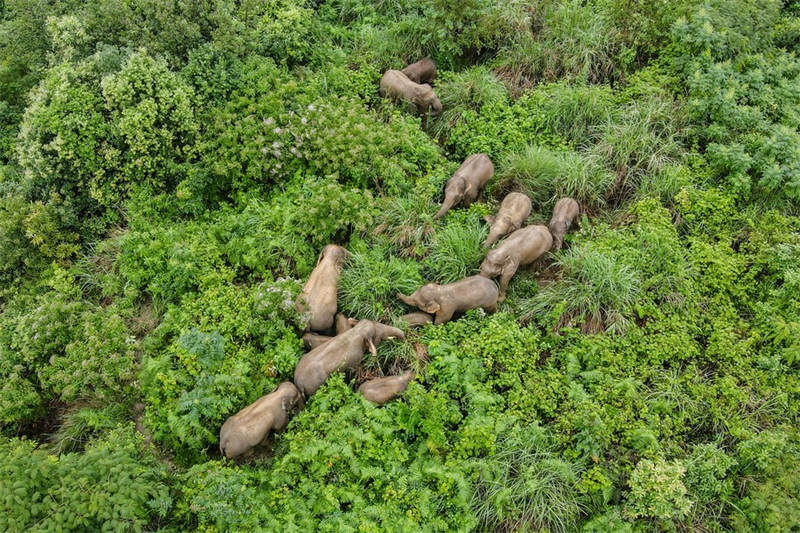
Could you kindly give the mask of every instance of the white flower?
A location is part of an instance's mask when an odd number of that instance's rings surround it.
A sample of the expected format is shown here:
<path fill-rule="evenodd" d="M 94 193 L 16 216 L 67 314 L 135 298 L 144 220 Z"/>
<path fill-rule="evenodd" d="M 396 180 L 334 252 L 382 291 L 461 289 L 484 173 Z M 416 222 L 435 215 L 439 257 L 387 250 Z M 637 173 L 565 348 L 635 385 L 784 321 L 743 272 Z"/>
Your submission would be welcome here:
<path fill-rule="evenodd" d="M 264 124 L 268 126 L 274 124 L 275 120 L 271 117 L 270 117 L 264 120 Z"/>
<path fill-rule="evenodd" d="M 307 120 L 304 116 L 301 120 L 301 124 L 303 124 L 303 125 L 307 124 Z"/>
<path fill-rule="evenodd" d="M 315 111 L 316 108 L 315 108 L 314 104 L 309 104 L 308 106 L 308 110 L 313 111 Z"/>
<path fill-rule="evenodd" d="M 273 132 L 276 134 L 280 134 L 282 133 L 282 129 L 279 127 L 277 127 L 273 129 Z"/>
<path fill-rule="evenodd" d="M 272 143 L 273 148 L 277 150 L 278 149 L 280 148 L 281 144 L 280 142 L 276 141 Z"/>

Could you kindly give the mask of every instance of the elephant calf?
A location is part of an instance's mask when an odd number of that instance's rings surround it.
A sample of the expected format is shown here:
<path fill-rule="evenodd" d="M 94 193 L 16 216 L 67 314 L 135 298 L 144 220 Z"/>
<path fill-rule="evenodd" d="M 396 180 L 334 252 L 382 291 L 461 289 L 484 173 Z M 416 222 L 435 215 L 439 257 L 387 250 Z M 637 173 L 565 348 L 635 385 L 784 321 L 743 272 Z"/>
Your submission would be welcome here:
<path fill-rule="evenodd" d="M 500 292 L 499 301 L 503 301 L 506 296 L 506 290 L 510 280 L 516 272 L 519 266 L 531 264 L 549 250 L 552 246 L 553 238 L 548 228 L 542 225 L 533 225 L 517 230 L 499 244 L 496 248 L 489 251 L 480 267 L 480 275 L 489 278 L 500 276 Z"/>
<path fill-rule="evenodd" d="M 472 276 L 453 283 L 442 285 L 434 283 L 426 284 L 409 296 L 398 293 L 398 297 L 408 305 L 417 307 L 428 313 L 435 314 L 434 324 L 438 325 L 449 321 L 456 312 L 461 312 L 480 307 L 489 312 L 495 312 L 498 295 L 498 289 L 494 282 L 482 276 Z"/>
<path fill-rule="evenodd" d="M 565 235 L 570 227 L 577 218 L 580 212 L 580 206 L 573 198 L 565 197 L 558 200 L 554 208 L 553 215 L 548 226 L 554 241 L 554 249 L 561 249 Z"/>
<path fill-rule="evenodd" d="M 296 307 L 299 313 L 310 312 L 310 317 L 308 328 L 314 331 L 327 331 L 333 326 L 337 308 L 338 287 L 343 263 L 350 253 L 344 248 L 337 245 L 327 245 L 322 249 L 316 265 L 297 300 Z"/>
<path fill-rule="evenodd" d="M 241 455 L 256 446 L 266 441 L 271 431 L 281 430 L 285 428 L 290 414 L 302 407 L 303 401 L 299 391 L 292 382 L 283 382 L 272 393 L 265 395 L 226 420 L 220 431 L 220 451 L 226 458 L 233 458 Z"/>
<path fill-rule="evenodd" d="M 307 332 L 303 335 L 302 339 L 304 343 L 304 346 L 308 349 L 313 349 L 329 341 L 334 338 L 334 337 Z"/>
<path fill-rule="evenodd" d="M 512 192 L 505 196 L 495 217 L 487 215 L 485 219 L 490 225 L 489 234 L 483 244 L 487 248 L 495 243 L 498 239 L 520 228 L 530 214 L 532 207 L 530 199 L 524 194 L 516 192 Z"/>
<path fill-rule="evenodd" d="M 360 364 L 365 351 L 369 350 L 373 355 L 377 354 L 376 347 L 381 341 L 392 338 L 405 338 L 403 330 L 368 320 L 361 320 L 355 326 L 304 355 L 296 366 L 294 376 L 294 383 L 306 399 L 314 394 L 333 372 L 357 368 Z"/>
<path fill-rule="evenodd" d="M 433 319 L 430 314 L 422 312 L 414 312 L 403 315 L 400 319 L 411 327 L 422 326 L 432 323 Z"/>
<path fill-rule="evenodd" d="M 412 81 L 402 72 L 398 70 L 389 70 L 385 72 L 380 81 L 380 93 L 382 96 L 406 101 L 416 106 L 417 110 L 420 114 L 425 114 L 429 108 L 435 117 L 442 112 L 442 106 L 430 85 L 416 83 Z"/>
<path fill-rule="evenodd" d="M 412 81 L 419 84 L 430 84 L 435 80 L 437 73 L 435 61 L 429 58 L 425 58 L 409 65 L 400 71 L 407 76 Z"/>
<path fill-rule="evenodd" d="M 480 153 L 470 155 L 448 181 L 445 186 L 444 200 L 440 210 L 433 216 L 434 220 L 439 219 L 453 207 L 461 202 L 466 207 L 476 200 L 480 191 L 494 174 L 494 165 L 486 154 Z"/>
<path fill-rule="evenodd" d="M 365 382 L 359 387 L 358 391 L 367 400 L 377 404 L 382 405 L 390 401 L 403 393 L 414 376 L 413 372 L 409 371 L 400 375 L 378 378 L 373 379 Z"/>

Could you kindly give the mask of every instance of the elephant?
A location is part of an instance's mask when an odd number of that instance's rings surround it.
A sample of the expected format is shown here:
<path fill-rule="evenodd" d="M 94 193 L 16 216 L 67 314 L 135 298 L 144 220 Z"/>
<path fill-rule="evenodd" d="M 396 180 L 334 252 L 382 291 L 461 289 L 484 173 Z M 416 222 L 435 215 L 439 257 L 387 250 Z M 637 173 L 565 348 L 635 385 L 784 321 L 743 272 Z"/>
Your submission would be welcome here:
<path fill-rule="evenodd" d="M 226 420 L 220 431 L 220 450 L 223 455 L 230 459 L 241 455 L 258 445 L 265 442 L 272 431 L 282 430 L 287 426 L 289 415 L 303 407 L 303 399 L 299 391 L 292 382 L 283 382 L 272 392 L 260 398 Z"/>
<path fill-rule="evenodd" d="M 397 397 L 405 391 L 409 383 L 414 377 L 414 373 L 409 371 L 399 375 L 377 378 L 365 382 L 359 387 L 358 391 L 364 398 L 371 402 L 382 405 Z"/>
<path fill-rule="evenodd" d="M 480 191 L 494 174 L 494 165 L 486 154 L 480 153 L 470 155 L 446 183 L 445 188 L 444 201 L 440 209 L 432 219 L 437 220 L 457 204 L 462 203 L 466 207 L 476 200 Z"/>
<path fill-rule="evenodd" d="M 434 324 L 438 325 L 450 321 L 455 312 L 461 312 L 480 307 L 489 312 L 495 312 L 498 295 L 498 289 L 495 283 L 485 277 L 476 275 L 468 277 L 453 283 L 442 285 L 434 283 L 429 283 L 421 287 L 409 296 L 398 293 L 398 298 L 408 305 L 417 307 L 428 313 L 435 314 Z"/>
<path fill-rule="evenodd" d="M 489 251 L 480 267 L 480 275 L 489 278 L 500 276 L 500 290 L 499 301 L 503 301 L 506 296 L 506 290 L 510 280 L 516 272 L 519 266 L 530 264 L 547 252 L 552 246 L 553 238 L 548 228 L 542 225 L 532 225 L 517 230 L 510 235 L 495 248 Z"/>
<path fill-rule="evenodd" d="M 335 337 L 306 332 L 303 336 L 302 339 L 306 348 L 309 349 L 313 349 L 329 341 Z"/>
<path fill-rule="evenodd" d="M 425 58 L 409 65 L 400 71 L 407 76 L 412 81 L 419 84 L 430 84 L 435 80 L 437 73 L 435 61 L 429 58 Z"/>
<path fill-rule="evenodd" d="M 485 248 L 495 243 L 498 239 L 520 228 L 530 214 L 532 208 L 531 201 L 524 193 L 512 192 L 505 196 L 495 217 L 487 215 L 485 219 L 490 225 L 489 233 L 483 244 Z"/>
<path fill-rule="evenodd" d="M 314 394 L 333 372 L 344 370 L 353 369 L 360 365 L 365 350 L 369 350 L 373 355 L 377 354 L 376 345 L 384 340 L 392 338 L 405 338 L 403 331 L 397 328 L 368 320 L 361 320 L 354 327 L 312 350 L 304 355 L 296 366 L 294 376 L 294 383 L 306 399 Z"/>
<path fill-rule="evenodd" d="M 353 327 L 358 323 L 358 320 L 351 318 L 347 317 L 341 313 L 337 313 L 335 319 L 335 325 L 336 335 L 339 335 L 347 331 Z"/>
<path fill-rule="evenodd" d="M 563 244 L 564 237 L 570 227 L 580 214 L 580 209 L 579 205 L 574 199 L 567 197 L 563 197 L 557 201 L 554 208 L 553 215 L 548 226 L 554 241 L 554 249 L 559 250 Z"/>
<path fill-rule="evenodd" d="M 337 301 L 339 281 L 343 264 L 346 259 L 351 254 L 344 248 L 337 245 L 326 245 L 321 251 L 316 265 L 297 300 L 296 307 L 299 313 L 310 312 L 310 319 L 308 325 L 309 330 L 323 332 L 329 330 L 334 324 L 334 319 L 337 309 Z"/>
<path fill-rule="evenodd" d="M 385 97 L 404 100 L 416 106 L 417 110 L 420 114 L 424 114 L 430 109 L 433 116 L 438 116 L 442 110 L 442 105 L 430 85 L 416 83 L 412 81 L 402 72 L 398 70 L 387 70 L 382 77 L 380 81 L 380 94 Z"/>
<path fill-rule="evenodd" d="M 411 327 L 421 326 L 432 323 L 433 319 L 431 315 L 427 313 L 423 312 L 414 312 L 406 314 L 399 318 Z"/>

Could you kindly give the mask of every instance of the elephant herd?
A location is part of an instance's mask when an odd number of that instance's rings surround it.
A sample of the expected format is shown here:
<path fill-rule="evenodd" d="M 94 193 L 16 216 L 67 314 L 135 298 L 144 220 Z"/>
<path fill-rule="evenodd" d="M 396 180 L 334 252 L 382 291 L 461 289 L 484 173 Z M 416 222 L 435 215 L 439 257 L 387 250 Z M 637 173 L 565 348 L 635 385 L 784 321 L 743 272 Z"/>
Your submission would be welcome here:
<path fill-rule="evenodd" d="M 339 280 L 344 263 L 350 254 L 344 247 L 331 244 L 322 249 L 317 263 L 296 302 L 297 310 L 309 318 L 303 340 L 309 350 L 301 359 L 295 369 L 293 382 L 283 382 L 274 390 L 227 419 L 220 430 L 220 450 L 228 459 L 241 455 L 267 440 L 271 432 L 285 428 L 291 415 L 304 406 L 304 401 L 316 392 L 332 373 L 358 369 L 367 350 L 376 356 L 378 346 L 383 340 L 406 337 L 402 329 L 369 320 L 356 320 L 337 313 Z M 579 214 L 579 204 L 571 198 L 561 198 L 556 204 L 549 225 L 522 226 L 531 212 L 531 201 L 526 195 L 514 191 L 503 198 L 496 216 L 485 218 L 490 228 L 483 247 L 490 247 L 507 235 L 498 245 L 488 251 L 477 275 L 447 284 L 427 283 L 410 295 L 396 294 L 404 303 L 421 310 L 402 316 L 403 322 L 411 326 L 446 323 L 457 313 L 479 308 L 492 313 L 505 297 L 508 284 L 519 267 L 531 264 L 552 248 L 559 249 L 566 233 Z M 436 76 L 435 63 L 428 58 L 400 70 L 388 70 L 380 81 L 381 94 L 403 98 L 415 104 L 423 111 L 429 106 L 435 113 L 442 109 L 429 84 Z M 470 206 L 494 174 L 494 166 L 486 154 L 474 154 L 469 156 L 446 183 L 443 204 L 433 219 L 440 218 L 457 205 Z M 377 378 L 364 382 L 357 391 L 368 400 L 381 405 L 402 394 L 415 375 L 412 371 L 400 375 Z M 500 277 L 499 288 L 492 279 Z"/>

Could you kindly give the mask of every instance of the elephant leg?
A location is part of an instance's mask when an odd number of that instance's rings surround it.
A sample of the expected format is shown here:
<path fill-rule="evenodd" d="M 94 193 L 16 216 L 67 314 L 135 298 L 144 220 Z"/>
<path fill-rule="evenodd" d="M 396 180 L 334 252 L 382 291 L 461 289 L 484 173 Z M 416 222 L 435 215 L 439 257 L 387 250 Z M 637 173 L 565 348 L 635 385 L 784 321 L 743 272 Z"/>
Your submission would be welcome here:
<path fill-rule="evenodd" d="M 506 296 L 506 292 L 509 282 L 516 272 L 517 268 L 515 264 L 513 267 L 507 267 L 502 270 L 499 286 L 499 294 L 498 301 L 501 302 L 505 300 Z"/>
<path fill-rule="evenodd" d="M 447 307 L 440 307 L 435 316 L 434 324 L 439 325 L 447 322 L 451 320 L 454 313 L 454 309 Z"/>

